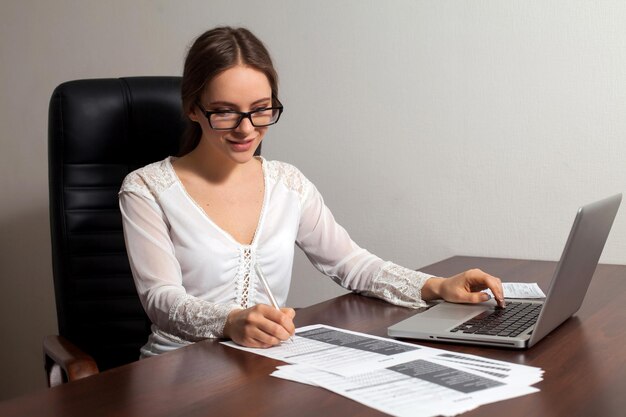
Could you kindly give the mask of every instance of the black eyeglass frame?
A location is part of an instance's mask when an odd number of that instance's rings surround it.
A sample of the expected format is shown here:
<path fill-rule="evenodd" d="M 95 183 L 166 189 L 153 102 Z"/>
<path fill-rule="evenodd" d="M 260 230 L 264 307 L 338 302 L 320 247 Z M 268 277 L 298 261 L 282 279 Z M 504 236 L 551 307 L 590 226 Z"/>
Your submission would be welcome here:
<path fill-rule="evenodd" d="M 271 99 L 277 102 L 278 106 L 265 107 L 263 108 L 248 112 L 241 112 L 232 110 L 224 111 L 207 111 L 200 102 L 196 102 L 196 104 L 203 113 L 207 120 L 211 129 L 216 130 L 224 131 L 236 129 L 240 125 L 244 118 L 248 119 L 254 127 L 264 127 L 276 124 L 279 120 L 281 115 L 284 110 L 284 107 L 280 101 L 275 97 Z M 214 114 L 239 114 L 239 119 L 233 127 L 227 128 L 217 128 L 212 125 L 210 116 Z M 254 113 L 263 112 L 269 110 L 278 110 L 278 115 L 273 122 L 266 124 L 258 125 L 253 121 L 252 116 Z"/>

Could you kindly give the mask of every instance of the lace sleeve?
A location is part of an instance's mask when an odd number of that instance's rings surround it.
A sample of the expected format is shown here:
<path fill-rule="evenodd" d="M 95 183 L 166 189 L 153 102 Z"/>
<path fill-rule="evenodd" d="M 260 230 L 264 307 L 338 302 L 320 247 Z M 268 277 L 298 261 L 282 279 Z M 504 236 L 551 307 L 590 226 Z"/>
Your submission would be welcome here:
<path fill-rule="evenodd" d="M 219 338 L 223 337 L 223 332 L 228 314 L 234 309 L 241 307 L 236 304 L 219 304 L 207 302 L 187 294 L 178 297 L 172 306 L 169 313 L 170 323 L 169 329 L 172 334 L 185 340 L 194 342 L 206 338 Z"/>
<path fill-rule="evenodd" d="M 385 262 L 375 274 L 369 290 L 363 292 L 364 295 L 370 296 L 382 299 L 393 304 L 405 307 L 416 308 L 425 307 L 428 305 L 421 299 L 421 290 L 426 281 L 434 276 L 417 271 L 414 271 L 395 264 L 391 262 Z"/>

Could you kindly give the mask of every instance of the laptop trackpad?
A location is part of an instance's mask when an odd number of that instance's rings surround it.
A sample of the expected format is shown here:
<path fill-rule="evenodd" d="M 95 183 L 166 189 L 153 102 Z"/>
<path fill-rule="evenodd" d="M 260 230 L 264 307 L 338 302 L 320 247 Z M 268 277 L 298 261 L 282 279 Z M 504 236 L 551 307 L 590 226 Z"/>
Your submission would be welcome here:
<path fill-rule="evenodd" d="M 438 326 L 445 325 L 448 321 L 450 326 L 466 321 L 486 310 L 491 310 L 495 307 L 495 303 L 482 303 L 477 305 L 459 304 L 444 302 L 442 302 L 422 313 L 417 315 L 421 319 L 431 321 L 436 321 Z"/>

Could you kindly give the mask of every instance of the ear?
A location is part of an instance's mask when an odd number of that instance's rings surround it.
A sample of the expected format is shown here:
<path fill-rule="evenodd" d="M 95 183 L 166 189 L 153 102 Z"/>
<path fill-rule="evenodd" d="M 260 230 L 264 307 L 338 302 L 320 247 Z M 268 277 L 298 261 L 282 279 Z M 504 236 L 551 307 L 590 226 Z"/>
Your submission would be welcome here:
<path fill-rule="evenodd" d="M 199 123 L 199 118 L 198 111 L 196 106 L 194 106 L 190 112 L 187 115 L 191 121 L 192 120 L 194 122 Z"/>

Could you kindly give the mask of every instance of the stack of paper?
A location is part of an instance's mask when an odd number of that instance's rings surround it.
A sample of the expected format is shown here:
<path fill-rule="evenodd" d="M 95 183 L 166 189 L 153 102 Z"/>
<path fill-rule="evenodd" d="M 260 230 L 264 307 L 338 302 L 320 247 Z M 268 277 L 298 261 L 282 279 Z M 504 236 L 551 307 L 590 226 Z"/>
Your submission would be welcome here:
<path fill-rule="evenodd" d="M 298 329 L 292 341 L 267 349 L 246 348 L 230 342 L 223 342 L 229 346 L 293 364 L 280 367 L 271 375 L 298 382 L 319 386 L 386 413 L 397 416 L 452 416 L 475 408 L 481 405 L 537 392 L 531 385 L 541 381 L 543 373 L 541 369 L 459 353 L 455 353 L 322 325 L 314 325 Z"/>

